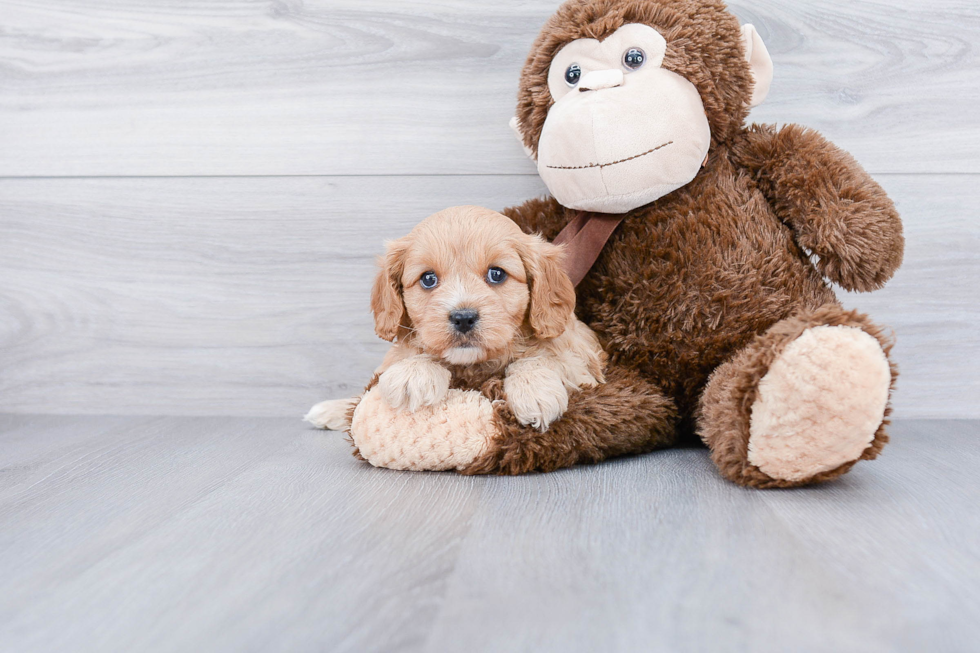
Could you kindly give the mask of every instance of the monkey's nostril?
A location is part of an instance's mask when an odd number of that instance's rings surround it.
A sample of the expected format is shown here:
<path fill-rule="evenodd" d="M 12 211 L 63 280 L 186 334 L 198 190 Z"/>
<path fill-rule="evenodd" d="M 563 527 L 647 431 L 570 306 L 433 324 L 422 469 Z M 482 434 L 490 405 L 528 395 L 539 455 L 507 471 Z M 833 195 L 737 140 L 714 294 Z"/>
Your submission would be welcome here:
<path fill-rule="evenodd" d="M 479 314 L 477 310 L 471 309 L 459 309 L 451 312 L 449 316 L 449 320 L 455 330 L 464 334 L 470 332 L 479 320 Z"/>
<path fill-rule="evenodd" d="M 623 85 L 624 81 L 624 73 L 620 70 L 601 70 L 590 72 L 583 76 L 579 85 L 580 92 L 594 91 L 618 87 Z"/>

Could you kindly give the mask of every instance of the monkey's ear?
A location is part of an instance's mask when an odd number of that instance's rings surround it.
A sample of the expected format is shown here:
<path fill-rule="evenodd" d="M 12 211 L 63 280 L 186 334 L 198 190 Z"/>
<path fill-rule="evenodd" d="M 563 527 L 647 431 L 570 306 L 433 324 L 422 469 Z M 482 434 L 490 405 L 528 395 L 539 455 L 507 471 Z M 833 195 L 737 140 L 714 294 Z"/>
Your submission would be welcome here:
<path fill-rule="evenodd" d="M 398 240 L 387 242 L 386 253 L 379 261 L 380 269 L 375 279 L 371 294 L 371 308 L 374 315 L 376 335 L 389 342 L 396 338 L 400 326 L 404 325 L 408 326 L 410 321 L 406 313 L 402 296 L 402 285 L 401 278 L 404 268 L 404 260 L 410 242 L 403 238 Z"/>
<path fill-rule="evenodd" d="M 764 101 L 769 92 L 773 77 L 773 63 L 769 53 L 763 41 L 753 25 L 747 24 L 741 28 L 743 46 L 745 51 L 745 56 L 750 68 L 754 83 L 752 97 L 749 103 L 751 107 L 757 106 Z"/>
<path fill-rule="evenodd" d="M 533 151 L 525 144 L 523 132 L 519 119 L 516 116 L 511 118 L 509 125 L 515 134 L 525 153 L 529 158 L 536 161 L 536 157 Z"/>
<path fill-rule="evenodd" d="M 529 236 L 530 241 L 526 249 L 520 250 L 527 274 L 530 291 L 529 321 L 536 335 L 541 338 L 555 338 L 563 333 L 573 315 L 576 301 L 575 288 L 562 266 L 565 254 L 561 248 L 545 241 L 538 236 Z"/>

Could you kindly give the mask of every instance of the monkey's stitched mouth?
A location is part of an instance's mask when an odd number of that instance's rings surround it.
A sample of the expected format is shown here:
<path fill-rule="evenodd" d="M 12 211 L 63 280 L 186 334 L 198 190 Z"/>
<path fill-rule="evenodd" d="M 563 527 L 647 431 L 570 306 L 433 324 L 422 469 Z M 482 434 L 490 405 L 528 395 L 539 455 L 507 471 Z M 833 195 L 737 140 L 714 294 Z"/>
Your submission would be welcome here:
<path fill-rule="evenodd" d="M 673 141 L 669 141 L 645 152 L 630 157 L 607 163 L 596 163 L 580 166 L 553 166 L 549 165 L 545 167 L 550 169 L 573 170 L 610 167 L 619 164 L 637 159 L 657 151 L 673 143 Z"/>

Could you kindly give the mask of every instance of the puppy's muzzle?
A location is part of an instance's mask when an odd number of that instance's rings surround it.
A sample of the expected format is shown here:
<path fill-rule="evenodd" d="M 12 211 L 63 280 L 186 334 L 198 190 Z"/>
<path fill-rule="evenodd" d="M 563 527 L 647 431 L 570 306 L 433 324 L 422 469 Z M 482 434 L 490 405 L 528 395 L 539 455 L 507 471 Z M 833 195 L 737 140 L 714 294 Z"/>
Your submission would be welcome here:
<path fill-rule="evenodd" d="M 461 334 L 467 334 L 473 330 L 479 319 L 479 311 L 472 309 L 457 309 L 449 313 L 449 321 L 455 331 Z"/>

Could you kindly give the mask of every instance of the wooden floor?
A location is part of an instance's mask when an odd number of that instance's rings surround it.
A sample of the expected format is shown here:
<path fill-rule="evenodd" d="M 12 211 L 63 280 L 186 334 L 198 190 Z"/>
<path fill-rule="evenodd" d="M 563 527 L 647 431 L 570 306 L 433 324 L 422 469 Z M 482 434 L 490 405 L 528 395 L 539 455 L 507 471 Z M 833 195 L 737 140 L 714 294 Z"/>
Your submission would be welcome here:
<path fill-rule="evenodd" d="M 746 491 L 719 479 L 702 449 L 675 450 L 545 475 L 493 479 L 379 470 L 353 459 L 341 435 L 313 431 L 295 419 L 9 416 L 0 416 L 0 649 L 7 651 L 522 651 L 893 651 L 974 651 L 980 632 L 980 454 L 978 421 L 907 421 L 896 423 L 886 455 L 830 485 L 794 491 Z"/>
<path fill-rule="evenodd" d="M 980 421 L 901 421 L 883 458 L 825 487 L 783 492 L 744 491 L 718 478 L 703 450 L 677 450 L 542 476 L 483 478 L 389 472 L 356 462 L 343 439 L 279 417 L 361 389 L 387 348 L 373 333 L 367 295 L 383 240 L 404 234 L 424 216 L 453 204 L 515 205 L 546 191 L 510 130 L 519 76 L 531 43 L 560 0 L 306 0 L 302 2 L 0 0 L 0 414 L 0 448 L 0 653 L 46 651 L 787 651 L 980 651 Z M 807 124 L 853 154 L 898 203 L 907 236 L 906 263 L 885 290 L 840 298 L 895 330 L 901 377 L 894 407 L 899 418 L 980 418 L 980 301 L 980 118 L 980 4 L 975 0 L 732 1 L 738 19 L 756 25 L 776 63 L 773 90 L 751 121 Z"/>

